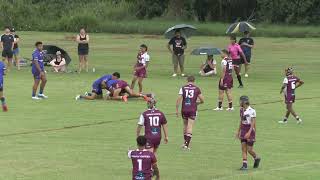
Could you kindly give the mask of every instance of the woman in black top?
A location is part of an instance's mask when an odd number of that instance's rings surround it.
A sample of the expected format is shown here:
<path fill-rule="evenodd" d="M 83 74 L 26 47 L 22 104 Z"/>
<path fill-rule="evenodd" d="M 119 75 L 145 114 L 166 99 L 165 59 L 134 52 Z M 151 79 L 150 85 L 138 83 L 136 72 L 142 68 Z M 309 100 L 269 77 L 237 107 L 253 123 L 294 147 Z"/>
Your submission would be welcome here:
<path fill-rule="evenodd" d="M 81 69 L 86 69 L 87 73 L 88 71 L 88 60 L 87 58 L 89 50 L 89 36 L 86 32 L 84 28 L 81 28 L 76 40 L 78 44 L 78 48 L 79 62 L 79 67 L 78 71 L 79 73 L 83 70 Z"/>

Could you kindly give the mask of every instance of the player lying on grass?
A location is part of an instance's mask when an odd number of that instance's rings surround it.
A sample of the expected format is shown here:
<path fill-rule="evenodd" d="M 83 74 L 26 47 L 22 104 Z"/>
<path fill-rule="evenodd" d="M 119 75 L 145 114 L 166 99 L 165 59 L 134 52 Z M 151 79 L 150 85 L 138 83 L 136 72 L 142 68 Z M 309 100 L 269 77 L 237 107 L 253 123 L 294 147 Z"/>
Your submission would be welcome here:
<path fill-rule="evenodd" d="M 8 111 L 8 109 L 6 103 L 5 98 L 3 94 L 4 87 L 3 84 L 3 77 L 5 74 L 6 68 L 5 64 L 1 61 L 0 62 L 0 99 L 2 107 L 2 109 L 4 112 Z"/>
<path fill-rule="evenodd" d="M 134 76 L 132 80 L 131 87 L 131 89 L 134 89 L 135 84 L 138 79 L 139 93 L 142 93 L 143 86 L 142 81 L 143 83 L 143 79 L 147 77 L 147 69 L 150 59 L 150 57 L 147 51 L 148 49 L 148 48 L 145 44 L 141 44 L 139 52 L 137 56 L 137 61 L 134 67 Z"/>
<path fill-rule="evenodd" d="M 254 159 L 254 164 L 253 168 L 258 168 L 261 160 L 253 149 L 254 141 L 255 143 L 256 123 L 256 112 L 250 105 L 248 96 L 241 96 L 240 99 L 240 123 L 239 127 L 237 131 L 236 137 L 240 139 L 242 152 L 243 164 L 240 170 L 246 170 L 248 169 L 247 162 L 247 153 L 249 153 Z"/>
<path fill-rule="evenodd" d="M 204 103 L 204 97 L 202 96 L 200 88 L 194 85 L 195 80 L 194 76 L 188 76 L 187 80 L 187 84 L 181 88 L 180 87 L 179 96 L 176 102 L 176 114 L 178 118 L 179 116 L 179 107 L 182 102 L 182 104 L 181 113 L 183 121 L 183 127 L 184 143 L 182 147 L 184 149 L 190 150 L 189 146 L 192 136 L 192 132 L 193 128 L 197 115 L 197 106 L 200 104 Z"/>
<path fill-rule="evenodd" d="M 116 80 L 120 78 L 120 73 L 116 72 L 115 71 L 112 75 L 108 74 L 109 75 L 105 75 L 94 81 L 94 82 L 92 85 L 92 93 L 87 93 L 83 96 L 84 95 L 78 95 L 75 100 L 79 100 L 83 99 L 87 100 L 102 99 L 103 97 L 103 89 L 107 89 L 107 90 L 113 86 L 117 81 Z"/>
<path fill-rule="evenodd" d="M 219 82 L 219 86 L 218 84 L 219 89 L 218 106 L 213 110 L 219 111 L 223 110 L 222 103 L 223 103 L 224 93 L 226 93 L 229 105 L 227 109 L 227 111 L 231 111 L 234 110 L 232 103 L 232 97 L 231 90 L 233 86 L 232 67 L 233 69 L 232 60 L 229 56 L 229 52 L 225 49 L 221 51 L 221 57 L 223 58 L 221 62 L 222 69 L 221 76 Z"/>
<path fill-rule="evenodd" d="M 147 96 L 140 93 L 136 93 L 131 89 L 126 81 L 122 80 L 117 80 L 117 81 L 112 87 L 110 90 L 110 96 L 107 96 L 107 99 L 116 100 L 124 100 L 122 101 L 126 102 L 128 101 L 128 97 L 142 97 L 146 100 L 148 100 L 148 98 Z"/>
<path fill-rule="evenodd" d="M 137 131 L 137 137 L 140 136 L 141 130 L 143 126 L 144 128 L 144 135 L 147 139 L 147 143 L 146 148 L 155 153 L 156 154 L 158 148 L 161 142 L 162 135 L 161 132 L 161 128 L 163 129 L 164 137 L 164 141 L 166 145 L 168 142 L 168 132 L 167 121 L 165 115 L 160 110 L 156 109 L 156 101 L 154 98 L 150 98 L 147 102 L 147 104 L 148 110 L 147 110 L 141 114 L 138 122 Z"/>
<path fill-rule="evenodd" d="M 156 180 L 160 180 L 160 175 L 159 170 L 157 165 L 157 161 L 156 157 L 153 152 L 151 152 L 146 149 L 147 139 L 143 136 L 138 136 L 136 142 L 137 140 L 137 143 L 138 149 L 134 150 L 129 150 L 128 152 L 128 156 L 132 161 L 132 167 L 133 165 L 132 172 L 132 180 L 152 180 L 152 179 L 153 174 L 156 178 Z"/>
<path fill-rule="evenodd" d="M 293 104 L 295 101 L 295 89 L 296 89 L 304 84 L 304 82 L 299 78 L 293 74 L 293 68 L 287 68 L 285 71 L 285 73 L 286 77 L 284 78 L 283 85 L 281 88 L 280 93 L 284 93 L 285 101 L 287 110 L 284 118 L 281 122 L 280 120 L 279 123 L 287 123 L 288 118 L 291 113 L 296 119 L 298 124 L 302 123 L 302 121 L 293 109 Z"/>

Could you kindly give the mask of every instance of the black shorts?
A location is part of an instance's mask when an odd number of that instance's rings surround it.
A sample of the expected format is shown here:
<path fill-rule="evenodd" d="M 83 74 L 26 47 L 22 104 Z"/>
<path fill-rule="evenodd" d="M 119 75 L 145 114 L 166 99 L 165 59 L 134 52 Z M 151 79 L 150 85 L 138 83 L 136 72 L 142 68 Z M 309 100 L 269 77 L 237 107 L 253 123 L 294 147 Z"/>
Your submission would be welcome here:
<path fill-rule="evenodd" d="M 83 48 L 85 49 L 78 49 L 78 55 L 88 55 L 89 49 Z"/>
<path fill-rule="evenodd" d="M 251 55 L 245 55 L 246 57 L 247 62 L 250 64 L 251 60 Z M 245 64 L 245 62 L 243 58 L 240 59 L 241 63 L 241 64 Z"/>
<path fill-rule="evenodd" d="M 249 146 L 253 146 L 254 145 L 254 141 L 249 141 L 246 139 L 241 139 L 241 143 L 245 143 Z"/>
<path fill-rule="evenodd" d="M 12 58 L 13 56 L 13 52 L 10 48 L 9 50 L 3 50 L 2 53 L 2 57 Z"/>
<path fill-rule="evenodd" d="M 233 66 L 237 66 L 241 65 L 241 59 L 232 59 L 232 62 Z"/>

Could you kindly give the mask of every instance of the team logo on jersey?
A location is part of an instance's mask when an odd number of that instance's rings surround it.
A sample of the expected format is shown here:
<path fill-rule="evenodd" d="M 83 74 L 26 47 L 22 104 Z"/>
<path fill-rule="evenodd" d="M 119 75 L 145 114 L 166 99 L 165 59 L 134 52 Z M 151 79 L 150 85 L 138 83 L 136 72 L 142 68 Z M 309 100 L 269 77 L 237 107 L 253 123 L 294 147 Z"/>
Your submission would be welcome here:
<path fill-rule="evenodd" d="M 143 172 L 141 170 L 140 173 L 139 171 L 135 177 L 134 176 L 135 180 L 145 180 L 145 177 Z"/>
<path fill-rule="evenodd" d="M 157 135 L 159 132 L 159 128 L 153 127 L 152 129 L 151 127 L 151 132 L 153 135 Z"/>
<path fill-rule="evenodd" d="M 191 104 L 191 99 L 190 98 L 186 98 L 185 101 L 185 105 L 190 106 Z"/>

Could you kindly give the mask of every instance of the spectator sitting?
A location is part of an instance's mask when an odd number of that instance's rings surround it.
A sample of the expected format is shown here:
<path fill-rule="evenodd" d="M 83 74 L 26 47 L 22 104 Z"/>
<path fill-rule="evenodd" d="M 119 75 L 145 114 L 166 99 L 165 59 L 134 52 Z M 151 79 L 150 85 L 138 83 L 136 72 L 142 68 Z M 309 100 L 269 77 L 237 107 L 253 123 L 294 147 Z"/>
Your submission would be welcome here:
<path fill-rule="evenodd" d="M 66 63 L 65 59 L 61 56 L 61 52 L 59 51 L 57 51 L 56 54 L 56 58 L 51 61 L 50 64 L 53 68 L 54 72 L 66 72 Z"/>
<path fill-rule="evenodd" d="M 199 74 L 202 76 L 208 76 L 215 75 L 217 74 L 216 65 L 216 61 L 213 57 L 213 55 L 208 55 L 207 58 L 206 62 L 201 65 Z"/>

